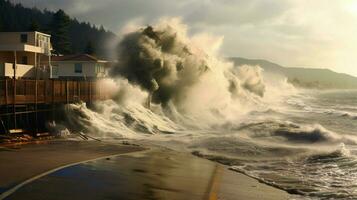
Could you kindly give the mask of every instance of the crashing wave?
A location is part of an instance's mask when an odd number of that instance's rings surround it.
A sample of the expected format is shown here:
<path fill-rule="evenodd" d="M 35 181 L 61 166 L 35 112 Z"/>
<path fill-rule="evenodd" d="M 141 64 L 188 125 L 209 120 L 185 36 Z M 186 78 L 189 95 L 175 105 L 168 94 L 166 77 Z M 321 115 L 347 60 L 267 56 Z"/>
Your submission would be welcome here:
<path fill-rule="evenodd" d="M 201 40 L 202 35 L 196 35 L 189 37 L 186 26 L 176 19 L 166 19 L 153 26 L 148 26 L 129 33 L 123 36 L 118 49 L 118 63 L 111 70 L 111 80 L 108 87 L 113 88 L 114 97 L 111 106 L 106 103 L 96 106 L 107 111 L 98 114 L 87 110 L 83 116 L 84 106 L 72 105 L 68 112 L 76 113 L 81 121 L 79 127 L 88 127 L 89 131 L 114 133 L 114 126 L 120 130 L 128 131 L 131 135 L 138 131 L 151 133 L 168 132 L 183 128 L 192 129 L 210 129 L 230 123 L 235 124 L 251 112 L 257 110 L 264 110 L 269 102 L 265 103 L 263 99 L 276 100 L 277 91 L 269 93 L 272 87 L 266 83 L 262 76 L 262 69 L 258 66 L 245 65 L 237 67 L 231 63 L 219 58 L 210 48 L 217 48 L 217 44 L 202 46 L 202 42 L 196 42 Z M 169 120 L 173 128 L 162 130 L 160 123 L 156 125 L 151 120 L 156 117 Z M 144 115 L 139 117 L 133 107 L 137 107 Z M 102 128 L 109 126 L 107 132 Z"/>
<path fill-rule="evenodd" d="M 236 118 L 237 114 L 247 112 L 256 105 L 265 94 L 265 84 L 262 77 L 262 69 L 257 66 L 250 66 L 246 65 L 238 68 L 231 63 L 218 58 L 209 48 L 204 50 L 195 41 L 199 40 L 200 35 L 191 37 L 188 36 L 186 26 L 176 19 L 164 19 L 154 26 L 149 26 L 124 35 L 122 40 L 119 44 L 118 59 L 120 62 L 111 69 L 111 76 L 115 79 L 127 79 L 131 84 L 136 85 L 148 93 L 148 102 L 161 106 L 166 110 L 174 110 L 183 115 L 197 119 L 208 124 L 229 120 L 229 118 Z M 217 45 L 213 45 L 215 49 Z"/>
<path fill-rule="evenodd" d="M 345 113 L 341 114 L 341 116 L 350 118 L 354 120 L 357 120 L 357 113 L 343 112 Z"/>
<path fill-rule="evenodd" d="M 345 117 L 353 120 L 357 120 L 357 113 L 349 112 L 341 110 L 329 109 L 327 110 L 322 111 L 322 112 L 327 114 L 330 115 L 336 115 L 341 117 Z"/>
<path fill-rule="evenodd" d="M 119 106 L 115 101 L 110 100 L 95 104 L 95 109 L 90 109 L 84 104 L 71 104 L 66 107 L 69 126 L 76 131 L 84 131 L 92 135 L 99 137 L 109 137 L 116 138 L 120 137 L 125 138 L 137 138 L 139 133 L 146 133 L 150 134 L 163 133 L 171 133 L 182 129 L 183 128 L 173 122 L 168 118 L 162 115 L 158 115 L 143 106 L 139 104 L 134 104 L 123 106 Z"/>
<path fill-rule="evenodd" d="M 351 154 L 350 150 L 346 148 L 344 143 L 341 143 L 339 147 L 335 150 L 331 152 L 315 154 L 311 156 L 309 156 L 306 160 L 309 162 L 333 162 L 340 158 L 345 158 L 351 156 Z"/>
<path fill-rule="evenodd" d="M 240 131 L 248 131 L 248 137 L 255 139 L 266 140 L 275 142 L 283 140 L 291 144 L 301 144 L 324 143 L 338 143 L 353 144 L 357 144 L 357 139 L 352 136 L 338 134 L 325 128 L 321 124 L 309 125 L 301 125 L 289 122 L 281 121 L 260 121 L 262 122 L 247 123 L 243 123 L 238 126 L 236 125 L 233 130 Z"/>

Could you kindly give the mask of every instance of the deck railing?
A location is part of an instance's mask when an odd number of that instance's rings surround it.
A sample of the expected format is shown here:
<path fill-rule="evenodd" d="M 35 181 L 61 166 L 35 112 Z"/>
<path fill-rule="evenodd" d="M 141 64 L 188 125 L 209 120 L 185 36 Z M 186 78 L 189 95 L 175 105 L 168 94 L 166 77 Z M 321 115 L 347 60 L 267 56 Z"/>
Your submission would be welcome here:
<path fill-rule="evenodd" d="M 12 79 L 6 79 L 4 80 L 0 80 L 0 106 L 3 105 L 36 104 L 67 103 L 80 102 L 78 101 L 90 102 L 98 100 L 103 100 L 111 98 L 107 88 L 99 83 L 99 81 L 85 81 L 80 80 L 76 81 L 70 80 L 32 80 L 20 79 L 16 80 Z M 14 85 L 16 85 L 15 94 L 14 91 Z"/>

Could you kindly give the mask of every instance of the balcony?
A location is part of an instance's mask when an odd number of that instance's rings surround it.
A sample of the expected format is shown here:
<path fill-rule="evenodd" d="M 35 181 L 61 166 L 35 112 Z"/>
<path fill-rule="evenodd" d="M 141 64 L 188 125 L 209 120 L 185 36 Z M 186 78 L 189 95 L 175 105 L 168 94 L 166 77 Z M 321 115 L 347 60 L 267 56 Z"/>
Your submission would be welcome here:
<path fill-rule="evenodd" d="M 17 64 L 16 74 L 16 78 L 20 77 L 29 78 L 35 77 L 35 69 L 33 65 Z M 0 77 L 14 77 L 14 64 L 12 63 L 0 63 Z"/>
<path fill-rule="evenodd" d="M 48 56 L 51 54 L 51 50 L 50 35 L 38 32 L 0 32 L 0 51 L 9 51 L 30 52 L 35 53 L 44 54 Z"/>
<path fill-rule="evenodd" d="M 25 44 L 0 44 L 0 51 L 22 51 L 26 52 L 41 53 L 48 53 L 48 51 L 47 49 L 36 46 Z"/>

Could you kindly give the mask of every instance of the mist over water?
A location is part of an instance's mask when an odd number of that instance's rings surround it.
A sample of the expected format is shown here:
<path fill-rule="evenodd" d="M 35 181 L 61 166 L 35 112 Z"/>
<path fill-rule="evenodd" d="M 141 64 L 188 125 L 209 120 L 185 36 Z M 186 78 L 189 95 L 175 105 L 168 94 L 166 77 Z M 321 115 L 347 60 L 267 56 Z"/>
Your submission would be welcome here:
<path fill-rule="evenodd" d="M 177 19 L 161 19 L 156 25 L 139 29 L 125 35 L 119 43 L 118 56 L 119 63 L 111 70 L 112 79 L 102 82 L 112 89 L 114 99 L 96 103 L 94 111 L 83 105 L 71 105 L 67 108 L 70 125 L 95 137 L 105 139 L 128 138 L 165 146 L 188 152 L 231 166 L 231 169 L 241 172 L 294 194 L 300 194 L 307 198 L 327 199 L 331 198 L 352 199 L 357 198 L 357 185 L 354 181 L 357 176 L 356 144 L 357 116 L 357 92 L 352 90 L 340 91 L 307 91 L 295 88 L 287 83 L 285 78 L 264 72 L 259 66 L 236 66 L 220 57 L 217 52 L 222 38 L 203 33 L 189 36 L 187 27 Z"/>

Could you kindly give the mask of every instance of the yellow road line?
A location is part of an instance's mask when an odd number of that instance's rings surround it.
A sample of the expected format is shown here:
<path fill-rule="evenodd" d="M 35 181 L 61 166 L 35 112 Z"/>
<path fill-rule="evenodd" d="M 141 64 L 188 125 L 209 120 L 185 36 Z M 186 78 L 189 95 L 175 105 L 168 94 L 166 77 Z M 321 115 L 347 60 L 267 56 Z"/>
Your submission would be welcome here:
<path fill-rule="evenodd" d="M 217 163 L 214 171 L 210 182 L 210 186 L 208 192 L 208 196 L 204 199 L 211 200 L 216 200 L 218 199 L 218 195 L 220 183 L 222 175 L 223 169 L 222 171 L 222 166 L 218 164 Z"/>

